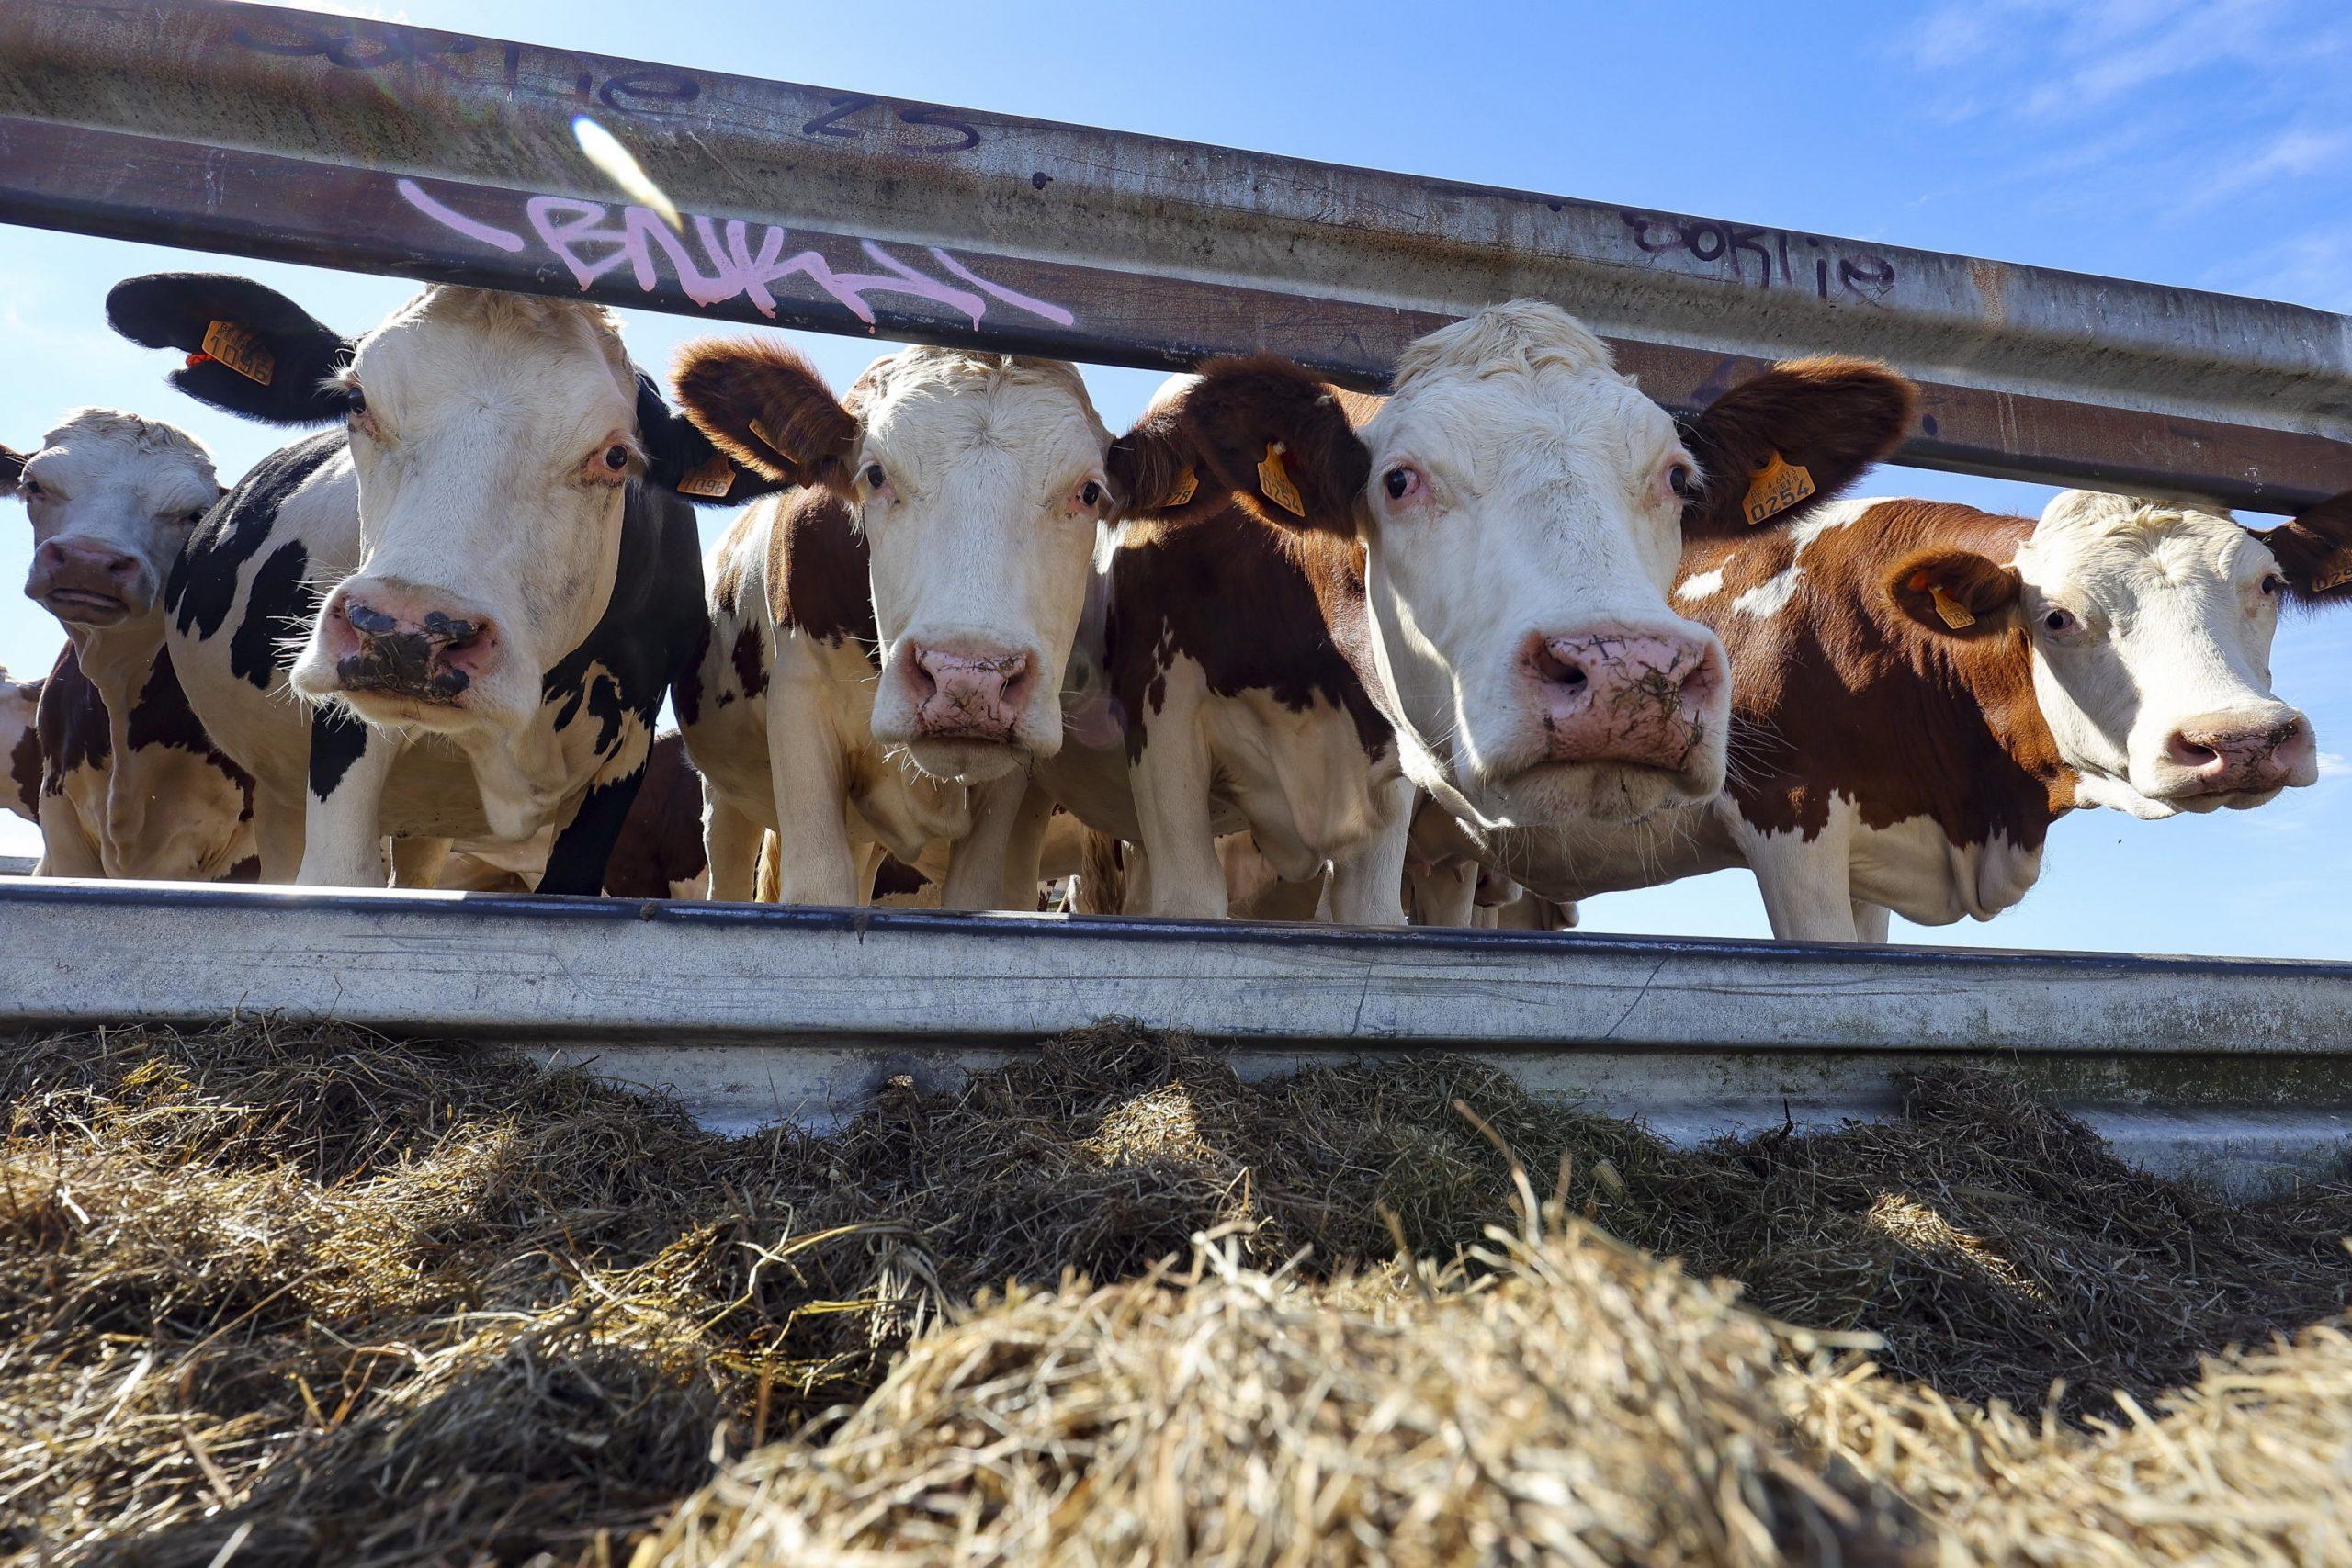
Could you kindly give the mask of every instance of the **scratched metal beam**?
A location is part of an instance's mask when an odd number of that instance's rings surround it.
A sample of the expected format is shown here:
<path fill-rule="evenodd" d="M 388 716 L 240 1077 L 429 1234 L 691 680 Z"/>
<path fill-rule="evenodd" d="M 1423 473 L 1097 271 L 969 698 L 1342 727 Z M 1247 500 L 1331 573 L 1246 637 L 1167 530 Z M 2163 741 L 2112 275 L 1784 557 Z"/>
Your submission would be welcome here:
<path fill-rule="evenodd" d="M 1438 321 L 1514 293 L 1556 299 L 1610 334 L 1663 401 L 1685 406 L 1773 356 L 1835 349 L 1883 356 L 1927 384 L 1929 423 L 1904 457 L 1925 466 L 2202 496 L 2275 511 L 2352 483 L 2352 323 L 2324 311 L 1690 217 L 1345 167 L 311 13 L 193 0 L 16 0 L 0 10 L 0 115 L 17 118 L 0 158 L 0 219 L 325 265 L 599 296 L 646 308 L 1172 367 L 1228 347 L 1273 347 L 1357 384 L 1377 384 L 1398 344 Z M 614 130 L 695 220 L 676 244 L 579 157 L 569 119 L 584 110 Z M 375 231 L 354 234 L 344 199 L 377 202 Z M 276 178 L 314 199 L 255 200 Z M 430 200 L 383 200 L 402 175 Z"/>

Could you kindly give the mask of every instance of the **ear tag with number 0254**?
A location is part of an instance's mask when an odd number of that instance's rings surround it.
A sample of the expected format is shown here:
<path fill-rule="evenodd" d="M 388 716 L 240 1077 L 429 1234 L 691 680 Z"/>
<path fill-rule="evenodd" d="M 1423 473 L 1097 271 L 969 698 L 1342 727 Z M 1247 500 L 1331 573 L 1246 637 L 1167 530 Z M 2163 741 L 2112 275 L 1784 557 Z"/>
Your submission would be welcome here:
<path fill-rule="evenodd" d="M 1931 601 L 1939 617 L 1949 628 L 1955 630 L 1966 629 L 1976 624 L 1976 617 L 1939 583 L 1930 587 Z"/>
<path fill-rule="evenodd" d="M 1788 462 L 1776 452 L 1765 467 L 1755 475 L 1744 497 L 1743 512 L 1747 525 L 1758 526 L 1814 494 L 1817 487 L 1806 468 Z"/>
<path fill-rule="evenodd" d="M 1303 498 L 1288 475 L 1281 458 L 1286 448 L 1285 443 L 1274 442 L 1267 446 L 1264 457 L 1258 466 L 1259 488 L 1268 500 L 1296 516 L 1304 518 L 1306 514 Z"/>

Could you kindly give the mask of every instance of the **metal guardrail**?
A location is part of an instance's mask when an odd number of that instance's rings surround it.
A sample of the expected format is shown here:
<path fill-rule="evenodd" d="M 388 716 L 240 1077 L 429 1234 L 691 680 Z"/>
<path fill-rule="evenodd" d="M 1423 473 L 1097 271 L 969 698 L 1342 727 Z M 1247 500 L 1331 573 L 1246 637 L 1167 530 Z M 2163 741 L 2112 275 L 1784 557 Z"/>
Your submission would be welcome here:
<path fill-rule="evenodd" d="M 1923 382 L 1925 420 L 1903 461 L 2027 479 L 2196 496 L 2275 512 L 2352 486 L 2352 321 L 2324 311 L 1735 222 L 1449 182 L 306 12 L 197 0 L 15 0 L 0 11 L 0 220 L 359 270 L 565 294 L 689 314 L 1176 367 L 1217 352 L 1272 347 L 1355 385 L 1377 385 L 1403 343 L 1445 319 L 1518 293 L 1553 299 L 1612 337 L 1653 396 L 1687 409 L 1768 357 L 1835 349 L 1881 356 Z M 614 131 L 690 217 L 684 236 L 622 200 L 578 152 L 570 120 L 584 111 Z"/>
<path fill-rule="evenodd" d="M 831 910 L 734 905 L 31 881 L 0 887 L 0 1021 L 15 1028 L 205 1023 L 242 1010 L 335 1018 L 403 1035 L 507 1043 L 673 1091 L 707 1123 L 732 1127 L 836 1115 L 895 1073 L 933 1085 L 1108 1014 L 1126 1015 L 1227 1043 L 1245 1075 L 1410 1051 L 1459 1050 L 1501 1064 L 1532 1092 L 1642 1119 L 1678 1141 L 1880 1117 L 1893 1109 L 1898 1069 L 1969 1065 L 2007 1074 L 2082 1116 L 2132 1158 L 2238 1190 L 2340 1169 L 2352 1125 L 2352 964 L 1790 945 L 1753 942 Z"/>

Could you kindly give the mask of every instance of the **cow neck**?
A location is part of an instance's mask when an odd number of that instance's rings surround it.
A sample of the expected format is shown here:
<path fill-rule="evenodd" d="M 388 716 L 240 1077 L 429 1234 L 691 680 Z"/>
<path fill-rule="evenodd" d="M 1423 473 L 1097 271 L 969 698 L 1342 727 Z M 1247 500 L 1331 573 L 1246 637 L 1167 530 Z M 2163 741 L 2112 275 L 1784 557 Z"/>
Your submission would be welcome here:
<path fill-rule="evenodd" d="M 2052 819 L 2074 805 L 2074 779 L 2035 701 L 2028 637 L 2013 622 L 1961 640 L 1915 626 L 1887 602 L 1884 580 L 1906 555 L 1933 547 L 1967 548 L 2009 564 L 2033 523 L 1942 502 L 1881 502 L 1852 522 L 1802 540 L 1788 534 L 1700 545 L 1686 552 L 1682 575 L 1722 570 L 1722 586 L 1697 603 L 1678 600 L 1677 608 L 1705 619 L 1724 641 L 1736 674 L 1729 790 L 1746 820 L 1760 829 L 1815 836 L 1826 824 L 1835 795 L 1852 799 L 1865 826 L 1877 829 L 1928 816 L 1956 847 L 1986 842 L 1996 832 L 2025 849 L 2040 845 Z M 1759 615 L 1732 607 L 1741 595 L 1801 566 L 1803 573 L 1781 607 Z"/>
<path fill-rule="evenodd" d="M 879 634 L 872 599 L 870 549 L 849 504 L 831 491 L 802 489 L 779 502 L 769 530 L 766 582 L 770 614 L 778 630 L 795 630 L 835 645 L 850 639 L 859 643 L 870 662 L 879 665 Z"/>

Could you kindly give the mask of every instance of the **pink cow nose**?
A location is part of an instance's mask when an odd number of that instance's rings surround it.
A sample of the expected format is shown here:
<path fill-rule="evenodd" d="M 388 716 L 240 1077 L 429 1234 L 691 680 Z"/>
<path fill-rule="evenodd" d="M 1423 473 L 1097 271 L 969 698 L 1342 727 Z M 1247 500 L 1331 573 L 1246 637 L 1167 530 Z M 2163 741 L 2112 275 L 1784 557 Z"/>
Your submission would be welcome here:
<path fill-rule="evenodd" d="M 331 603 L 321 626 L 342 688 L 452 706 L 497 663 L 501 642 L 497 629 L 485 616 L 453 605 L 426 603 L 420 595 L 388 584 L 347 585 Z"/>
<path fill-rule="evenodd" d="M 2288 784 L 2301 764 L 2309 758 L 2314 744 L 2311 729 L 2301 715 L 2291 713 L 2254 722 L 2232 721 L 2227 715 L 2186 721 L 2165 739 L 2165 759 L 2187 771 L 2197 794 L 2224 794 L 2278 788 Z"/>
<path fill-rule="evenodd" d="M 36 550 L 28 587 L 28 595 L 44 601 L 56 600 L 52 606 L 62 614 L 70 610 L 86 611 L 101 621 L 131 610 L 134 600 L 144 601 L 148 594 L 139 590 L 141 564 L 137 557 L 107 545 L 81 539 L 51 539 Z"/>
<path fill-rule="evenodd" d="M 1031 691 L 1031 660 L 1025 652 L 975 652 L 916 645 L 908 672 L 916 705 L 916 734 L 928 739 L 964 739 L 999 741 L 1011 739 Z"/>
<path fill-rule="evenodd" d="M 1535 683 L 1551 760 L 1566 761 L 1613 761 L 1679 769 L 1702 736 L 1707 710 L 1724 687 L 1721 649 L 1712 639 L 1648 633 L 1599 631 L 1535 637 L 1524 656 Z"/>

